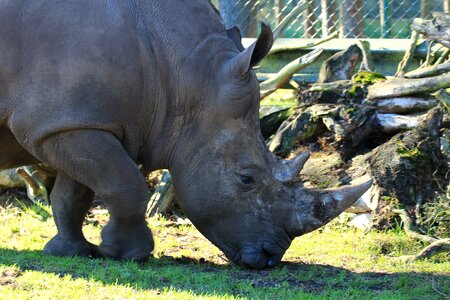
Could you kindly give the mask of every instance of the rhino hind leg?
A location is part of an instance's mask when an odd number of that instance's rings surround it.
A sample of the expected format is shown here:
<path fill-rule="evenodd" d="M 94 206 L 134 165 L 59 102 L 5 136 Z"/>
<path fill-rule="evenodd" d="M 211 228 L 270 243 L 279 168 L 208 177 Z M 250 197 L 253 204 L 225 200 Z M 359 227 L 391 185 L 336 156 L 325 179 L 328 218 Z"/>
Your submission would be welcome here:
<path fill-rule="evenodd" d="M 110 213 L 110 221 L 102 231 L 102 244 L 96 249 L 101 255 L 115 259 L 127 259 L 141 261 L 148 259 L 154 246 L 151 232 L 145 221 L 145 214 L 147 199 L 147 187 L 144 179 L 137 166 L 124 149 L 119 141 L 109 132 L 97 130 L 77 130 L 60 133 L 47 138 L 43 143 L 37 156 L 54 168 L 68 175 L 58 175 L 61 186 L 61 193 L 69 191 L 69 194 L 75 194 L 75 182 L 79 182 L 77 190 L 86 195 L 88 189 L 96 193 L 106 204 Z M 55 221 L 60 232 L 47 246 L 48 250 L 56 249 L 68 241 L 72 242 L 79 241 L 81 228 L 80 222 L 84 217 L 88 202 L 74 204 L 78 197 L 60 197 L 56 201 Z M 86 186 L 84 193 L 80 186 Z M 72 236 L 68 239 L 64 238 L 67 234 Z M 76 208 L 74 213 L 69 210 Z"/>
<path fill-rule="evenodd" d="M 84 237 L 82 231 L 82 225 L 86 214 L 92 203 L 94 193 L 88 188 L 69 177 L 59 170 L 54 187 L 50 196 L 54 218 L 58 231 L 57 235 L 47 243 L 44 249 L 44 253 L 57 256 L 97 256 L 96 246 L 88 242 Z"/>

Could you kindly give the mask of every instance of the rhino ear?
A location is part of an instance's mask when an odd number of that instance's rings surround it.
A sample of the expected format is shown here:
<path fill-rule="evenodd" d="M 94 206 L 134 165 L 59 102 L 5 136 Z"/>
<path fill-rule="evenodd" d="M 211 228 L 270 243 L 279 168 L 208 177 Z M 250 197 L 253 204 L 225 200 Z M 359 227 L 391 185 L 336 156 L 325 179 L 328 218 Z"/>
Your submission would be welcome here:
<path fill-rule="evenodd" d="M 238 27 L 235 26 L 235 27 L 226 30 L 226 32 L 227 36 L 231 39 L 239 51 L 242 52 L 245 50 L 241 42 L 242 36 L 240 31 Z"/>
<path fill-rule="evenodd" d="M 235 57 L 235 63 L 233 67 L 237 73 L 242 75 L 247 73 L 253 67 L 263 59 L 269 52 L 272 46 L 273 42 L 273 35 L 270 27 L 261 22 L 261 31 L 255 43 L 254 43 L 242 52 Z"/>

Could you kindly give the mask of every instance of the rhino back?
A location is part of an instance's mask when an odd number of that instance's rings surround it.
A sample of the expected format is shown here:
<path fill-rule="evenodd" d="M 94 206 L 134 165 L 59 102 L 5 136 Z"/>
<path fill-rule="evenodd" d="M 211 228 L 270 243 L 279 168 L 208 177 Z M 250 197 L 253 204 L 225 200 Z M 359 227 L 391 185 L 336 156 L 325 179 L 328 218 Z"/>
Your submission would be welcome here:
<path fill-rule="evenodd" d="M 167 126 L 171 103 L 177 98 L 177 82 L 183 79 L 177 71 L 183 65 L 190 64 L 195 68 L 196 62 L 188 61 L 188 57 L 201 41 L 211 34 L 219 32 L 225 35 L 225 29 L 218 14 L 208 0 L 181 1 L 177 0 L 95 1 L 84 0 L 70 1 L 42 0 L 26 1 L 22 0 L 7 0 L 0 3 L 0 124 L 6 119 L 8 126 L 19 142 L 32 152 L 46 136 L 62 131 L 84 128 L 94 128 L 111 131 L 120 138 L 126 137 L 127 150 L 136 154 L 140 146 L 137 142 L 147 138 L 149 134 L 154 138 Z"/>
<path fill-rule="evenodd" d="M 0 87 L 2 110 L 6 112 L 7 123 L 13 133 L 21 143 L 33 148 L 37 141 L 58 131 L 82 128 L 97 128 L 111 131 L 118 136 L 123 135 L 123 127 L 130 127 L 130 135 L 138 134 L 137 122 L 139 117 L 138 112 L 143 104 L 143 93 L 146 88 L 143 74 L 147 74 L 147 81 L 154 82 L 158 79 L 152 55 L 143 43 L 135 11 L 124 1 L 56 1 L 46 0 L 24 1 L 11 0 L 1 2 L 3 6 L 0 12 Z"/>

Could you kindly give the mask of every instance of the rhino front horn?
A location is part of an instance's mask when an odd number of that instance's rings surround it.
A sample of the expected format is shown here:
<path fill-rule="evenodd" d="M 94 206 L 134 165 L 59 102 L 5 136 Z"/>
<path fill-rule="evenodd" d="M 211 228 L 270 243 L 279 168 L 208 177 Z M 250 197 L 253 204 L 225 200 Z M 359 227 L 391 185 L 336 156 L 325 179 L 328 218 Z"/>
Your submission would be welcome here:
<path fill-rule="evenodd" d="M 343 186 L 338 188 L 321 190 L 299 188 L 296 193 L 295 208 L 295 220 L 292 229 L 292 235 L 298 236 L 314 230 L 324 225 L 347 209 L 363 195 L 371 186 L 373 181 L 367 177 L 362 177 L 352 182 L 352 185 Z"/>
<path fill-rule="evenodd" d="M 290 182 L 296 179 L 296 178 L 302 169 L 304 165 L 310 156 L 310 152 L 305 152 L 298 155 L 292 160 L 284 160 L 280 161 L 276 168 L 274 173 L 276 179 L 282 182 Z"/>

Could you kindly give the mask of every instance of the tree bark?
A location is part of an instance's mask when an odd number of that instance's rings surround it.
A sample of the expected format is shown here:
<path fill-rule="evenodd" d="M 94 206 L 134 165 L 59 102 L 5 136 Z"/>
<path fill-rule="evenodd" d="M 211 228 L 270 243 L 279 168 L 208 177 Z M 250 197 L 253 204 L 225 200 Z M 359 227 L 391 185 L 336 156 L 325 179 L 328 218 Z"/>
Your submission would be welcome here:
<path fill-rule="evenodd" d="M 399 97 L 409 95 L 433 92 L 445 88 L 450 88 L 450 74 L 449 74 L 426 78 L 410 79 L 399 79 L 401 78 L 390 79 L 382 82 L 378 82 L 368 87 L 368 93 L 367 98 L 370 100 L 386 98 Z"/>

